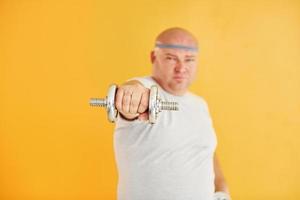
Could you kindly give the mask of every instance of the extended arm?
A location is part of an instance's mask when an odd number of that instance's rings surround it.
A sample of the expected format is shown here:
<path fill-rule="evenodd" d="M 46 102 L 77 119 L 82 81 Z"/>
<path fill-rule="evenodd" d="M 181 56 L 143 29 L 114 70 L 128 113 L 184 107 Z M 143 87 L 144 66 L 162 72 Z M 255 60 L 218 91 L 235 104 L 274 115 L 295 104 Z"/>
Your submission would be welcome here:
<path fill-rule="evenodd" d="M 215 192 L 216 192 L 220 191 L 225 192 L 229 194 L 229 190 L 224 176 L 222 172 L 220 164 L 217 157 L 216 153 L 215 152 L 214 159 L 214 164 L 215 180 Z"/>

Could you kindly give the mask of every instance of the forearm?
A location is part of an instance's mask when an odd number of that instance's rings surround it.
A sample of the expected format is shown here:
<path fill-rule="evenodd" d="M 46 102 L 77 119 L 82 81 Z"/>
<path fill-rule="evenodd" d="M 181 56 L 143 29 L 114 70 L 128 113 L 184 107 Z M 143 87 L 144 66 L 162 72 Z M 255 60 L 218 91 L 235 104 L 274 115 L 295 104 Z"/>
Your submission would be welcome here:
<path fill-rule="evenodd" d="M 216 191 L 221 191 L 225 192 L 229 194 L 229 190 L 224 176 L 223 174 L 218 160 L 216 155 L 215 153 L 214 160 L 214 164 L 215 180 L 215 191 L 218 192 Z"/>

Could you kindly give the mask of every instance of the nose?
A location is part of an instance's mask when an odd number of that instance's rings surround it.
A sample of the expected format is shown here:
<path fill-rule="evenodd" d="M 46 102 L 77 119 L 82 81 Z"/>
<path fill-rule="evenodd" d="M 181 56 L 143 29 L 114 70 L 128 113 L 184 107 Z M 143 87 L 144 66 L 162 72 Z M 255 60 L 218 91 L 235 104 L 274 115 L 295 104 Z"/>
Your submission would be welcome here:
<path fill-rule="evenodd" d="M 181 61 L 178 61 L 176 64 L 175 68 L 175 72 L 181 73 L 185 71 L 186 69 L 184 65 Z"/>

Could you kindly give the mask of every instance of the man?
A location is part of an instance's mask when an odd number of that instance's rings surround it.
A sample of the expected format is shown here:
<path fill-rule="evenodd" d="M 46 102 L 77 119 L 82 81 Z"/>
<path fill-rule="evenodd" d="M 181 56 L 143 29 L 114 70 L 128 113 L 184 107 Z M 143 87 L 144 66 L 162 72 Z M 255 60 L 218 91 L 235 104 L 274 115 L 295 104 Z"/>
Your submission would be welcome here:
<path fill-rule="evenodd" d="M 155 42 L 155 49 L 151 52 L 152 76 L 134 78 L 126 82 L 118 88 L 116 96 L 116 105 L 119 115 L 116 124 L 114 138 L 114 147 L 119 177 L 118 184 L 118 200 L 199 200 L 230 199 L 229 192 L 215 153 L 217 141 L 207 105 L 203 98 L 188 91 L 188 88 L 195 78 L 198 60 L 198 43 L 196 38 L 187 30 L 180 28 L 170 28 L 158 35 Z M 157 121 L 154 125 L 145 122 L 148 118 L 147 112 L 149 97 L 149 88 L 154 84 L 159 87 L 159 95 L 163 100 L 179 102 L 179 111 L 164 111 L 159 114 Z"/>

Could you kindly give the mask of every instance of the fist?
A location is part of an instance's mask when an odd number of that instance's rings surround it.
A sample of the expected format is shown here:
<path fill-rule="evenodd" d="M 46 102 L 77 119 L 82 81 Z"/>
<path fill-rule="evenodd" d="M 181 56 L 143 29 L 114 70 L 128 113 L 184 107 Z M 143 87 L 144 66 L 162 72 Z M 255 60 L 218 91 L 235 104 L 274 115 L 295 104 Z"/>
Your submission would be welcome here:
<path fill-rule="evenodd" d="M 144 87 L 140 82 L 136 81 L 130 81 L 118 87 L 117 91 L 116 96 L 115 104 L 117 109 L 123 116 L 124 117 L 128 119 L 133 119 L 137 117 L 142 120 L 148 120 L 148 112 L 149 97 L 150 91 L 149 89 Z"/>

